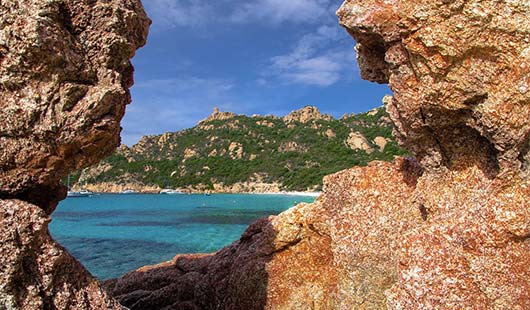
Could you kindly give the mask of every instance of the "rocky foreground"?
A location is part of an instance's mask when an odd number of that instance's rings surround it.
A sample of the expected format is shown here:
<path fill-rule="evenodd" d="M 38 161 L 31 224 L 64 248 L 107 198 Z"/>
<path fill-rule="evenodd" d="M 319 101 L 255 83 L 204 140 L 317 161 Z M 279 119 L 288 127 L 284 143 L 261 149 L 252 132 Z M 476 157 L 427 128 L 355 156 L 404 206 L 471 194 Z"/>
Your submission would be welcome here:
<path fill-rule="evenodd" d="M 119 145 L 120 121 L 130 100 L 129 88 L 133 83 L 133 68 L 130 61 L 137 49 L 145 43 L 150 23 L 139 0 L 84 1 L 80 0 L 28 0 L 20 1 L 9 0 L 0 2 L 0 272 L 0 309 L 121 309 L 122 307 L 102 290 L 99 283 L 63 248 L 50 237 L 47 226 L 58 201 L 66 197 L 66 188 L 59 181 L 70 172 L 95 163 L 104 158 Z"/>
<path fill-rule="evenodd" d="M 50 238 L 46 225 L 58 199 L 65 197 L 60 178 L 107 155 L 118 140 L 118 123 L 133 79 L 128 61 L 135 49 L 143 44 L 149 23 L 138 1 L 54 1 L 1 2 L 0 69 L 3 78 L 0 108 L 10 118 L 0 126 L 0 164 L 1 222 L 0 309 L 120 309 L 114 298 L 131 309 L 530 309 L 530 121 L 530 41 L 530 6 L 524 1 L 434 0 L 345 1 L 338 13 L 340 22 L 356 40 L 362 76 L 371 81 L 390 84 L 395 96 L 387 101 L 387 111 L 396 127 L 395 136 L 416 158 L 398 158 L 393 163 L 375 162 L 366 167 L 349 169 L 326 177 L 324 191 L 314 204 L 303 204 L 284 213 L 252 224 L 237 242 L 214 254 L 176 256 L 172 261 L 139 269 L 106 284 L 107 292 L 67 252 Z M 82 96 L 75 91 L 40 93 L 49 84 L 60 90 L 68 83 L 85 85 L 88 89 Z M 88 71 L 82 83 L 67 73 L 74 68 Z M 50 95 L 65 94 L 65 102 Z M 26 28 L 40 36 L 25 35 Z M 34 130 L 22 130 L 24 123 Z"/>

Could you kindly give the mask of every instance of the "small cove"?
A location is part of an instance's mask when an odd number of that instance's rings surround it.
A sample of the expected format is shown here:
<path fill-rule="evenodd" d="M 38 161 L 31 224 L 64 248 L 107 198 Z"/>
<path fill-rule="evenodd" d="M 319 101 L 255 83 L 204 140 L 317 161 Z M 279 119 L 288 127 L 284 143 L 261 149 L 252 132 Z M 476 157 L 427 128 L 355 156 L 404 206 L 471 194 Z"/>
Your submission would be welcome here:
<path fill-rule="evenodd" d="M 143 266 L 170 260 L 174 255 L 184 253 L 205 253 L 214 252 L 238 239 L 250 223 L 265 216 L 278 214 L 298 203 L 314 201 L 315 197 L 281 195 L 226 194 L 198 195 L 120 195 L 102 194 L 84 198 L 68 198 L 61 202 L 52 216 L 50 231 L 55 240 L 68 249 L 93 275 L 102 280 L 117 277 Z"/>

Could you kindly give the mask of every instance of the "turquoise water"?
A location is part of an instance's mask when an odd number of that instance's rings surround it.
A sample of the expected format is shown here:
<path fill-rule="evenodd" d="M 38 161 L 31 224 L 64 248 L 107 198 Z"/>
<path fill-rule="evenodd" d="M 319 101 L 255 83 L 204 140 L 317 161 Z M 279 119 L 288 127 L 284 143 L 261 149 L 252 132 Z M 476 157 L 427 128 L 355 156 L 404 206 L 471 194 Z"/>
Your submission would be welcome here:
<path fill-rule="evenodd" d="M 300 202 L 312 202 L 315 198 L 309 197 L 278 195 L 220 195 L 213 194 L 209 196 L 201 195 L 97 195 L 85 198 L 68 198 L 60 203 L 57 209 L 53 214 L 50 229 L 52 236 L 86 266 L 91 273 L 100 279 L 114 278 L 139 267 L 169 260 L 177 253 L 201 253 L 214 252 L 238 239 L 250 223 L 262 217 L 279 213 Z"/>

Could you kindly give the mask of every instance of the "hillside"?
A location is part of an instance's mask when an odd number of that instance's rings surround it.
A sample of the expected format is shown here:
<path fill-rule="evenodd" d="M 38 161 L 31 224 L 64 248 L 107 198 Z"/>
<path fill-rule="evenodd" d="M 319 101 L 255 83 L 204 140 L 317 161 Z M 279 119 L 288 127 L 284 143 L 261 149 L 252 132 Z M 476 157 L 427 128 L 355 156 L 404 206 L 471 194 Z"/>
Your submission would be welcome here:
<path fill-rule="evenodd" d="M 96 166 L 86 169 L 75 177 L 78 181 L 77 186 L 97 191 L 118 191 L 129 188 L 141 191 L 156 191 L 162 188 L 174 188 L 195 191 L 211 190 L 221 192 L 250 192 L 306 190 L 321 190 L 323 176 L 354 166 L 362 166 L 373 160 L 392 160 L 394 156 L 406 153 L 391 137 L 392 125 L 383 108 L 356 115 L 346 115 L 339 119 L 320 113 L 317 108 L 309 106 L 283 117 L 253 115 L 253 117 L 215 110 L 210 116 L 192 128 L 177 132 L 144 137 L 133 147 L 122 146 L 112 155 Z"/>

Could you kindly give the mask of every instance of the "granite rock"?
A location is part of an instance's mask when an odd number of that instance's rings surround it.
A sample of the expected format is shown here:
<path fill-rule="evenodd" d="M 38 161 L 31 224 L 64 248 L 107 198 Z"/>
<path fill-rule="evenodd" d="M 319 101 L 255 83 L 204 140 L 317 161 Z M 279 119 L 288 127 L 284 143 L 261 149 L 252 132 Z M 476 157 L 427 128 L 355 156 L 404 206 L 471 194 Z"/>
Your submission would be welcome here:
<path fill-rule="evenodd" d="M 60 182 L 68 173 L 95 163 L 113 151 L 119 143 L 120 121 L 130 100 L 129 88 L 133 83 L 133 69 L 130 60 L 137 49 L 145 43 L 150 22 L 139 0 L 33 0 L 23 1 L 7 0 L 0 3 L 0 226 L 0 309 L 123 309 L 115 300 L 102 290 L 99 282 L 63 248 L 52 239 L 48 231 L 49 216 L 59 201 L 66 196 L 66 187 Z"/>
<path fill-rule="evenodd" d="M 388 83 L 394 95 L 387 103 L 387 110 L 396 126 L 395 135 L 403 145 L 415 155 L 426 169 L 433 170 L 448 169 L 453 170 L 465 163 L 481 162 L 485 169 L 494 170 L 527 168 L 527 159 L 530 131 L 528 119 L 530 112 L 530 45 L 528 39 L 530 32 L 530 8 L 527 2 L 466 0 L 448 1 L 375 0 L 361 1 L 347 0 L 337 12 L 340 22 L 358 43 L 357 48 L 361 73 L 364 78 L 375 82 Z"/>
<path fill-rule="evenodd" d="M 361 74 L 368 80 L 389 84 L 395 96 L 385 98 L 386 106 L 395 127 L 394 135 L 419 161 L 424 171 L 414 191 L 410 206 L 421 210 L 424 223 L 402 234 L 388 255 L 395 255 L 398 276 L 392 288 L 386 292 L 388 307 L 394 309 L 526 309 L 530 307 L 529 286 L 530 232 L 528 162 L 528 149 L 530 133 L 530 93 L 527 88 L 530 76 L 530 25 L 530 7 L 527 3 L 514 1 L 388 1 L 371 0 L 367 1 L 345 1 L 337 13 L 341 23 L 356 40 Z"/>
<path fill-rule="evenodd" d="M 287 115 L 282 118 L 285 123 L 291 123 L 295 122 L 306 123 L 322 119 L 325 120 L 333 120 L 332 116 L 328 114 L 322 114 L 319 109 L 313 106 L 307 106 L 298 110 L 292 111 Z"/>
<path fill-rule="evenodd" d="M 129 60 L 146 40 L 149 21 L 139 0 L 111 1 L 60 0 L 48 1 L 39 0 L 17 1 L 9 0 L 0 2 L 0 109 L 1 113 L 0 130 L 0 197 L 21 199 L 34 202 L 51 212 L 56 201 L 66 193 L 59 186 L 60 179 L 70 172 L 98 162 L 119 145 L 120 121 L 130 100 L 129 88 L 133 83 L 133 68 Z"/>
<path fill-rule="evenodd" d="M 102 290 L 98 281 L 91 276 L 68 252 L 50 237 L 48 230 L 49 217 L 40 207 L 18 200 L 0 200 L 0 308 L 29 310 L 40 309 L 122 309 L 122 307 Z"/>
<path fill-rule="evenodd" d="M 349 133 L 348 137 L 345 142 L 347 146 L 351 148 L 353 150 L 360 150 L 364 151 L 369 154 L 371 154 L 374 150 L 373 148 L 364 135 L 363 135 L 359 132 L 357 132 L 353 131 Z"/>

